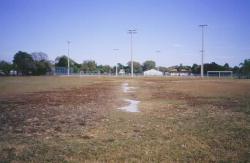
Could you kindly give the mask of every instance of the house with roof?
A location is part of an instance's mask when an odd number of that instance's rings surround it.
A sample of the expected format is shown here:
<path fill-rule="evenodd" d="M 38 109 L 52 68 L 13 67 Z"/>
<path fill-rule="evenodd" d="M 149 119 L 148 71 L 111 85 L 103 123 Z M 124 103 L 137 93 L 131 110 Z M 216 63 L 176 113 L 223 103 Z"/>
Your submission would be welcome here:
<path fill-rule="evenodd" d="M 143 75 L 144 73 L 144 76 L 163 76 L 163 72 L 153 69 L 149 69 L 151 70 L 144 71 Z"/>
<path fill-rule="evenodd" d="M 174 67 L 170 67 L 168 71 L 168 74 L 171 76 L 190 76 L 191 74 L 191 69 L 187 67 L 183 67 L 173 66 Z"/>

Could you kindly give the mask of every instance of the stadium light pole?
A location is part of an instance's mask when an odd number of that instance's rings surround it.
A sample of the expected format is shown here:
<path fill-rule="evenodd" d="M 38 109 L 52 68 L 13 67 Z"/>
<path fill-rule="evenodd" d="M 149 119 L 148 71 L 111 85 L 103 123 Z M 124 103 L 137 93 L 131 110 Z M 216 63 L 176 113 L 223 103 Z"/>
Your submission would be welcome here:
<path fill-rule="evenodd" d="M 117 64 L 118 64 L 116 60 L 116 76 L 118 76 L 118 71 Z M 117 51 L 120 49 L 113 49 L 115 52 L 115 56 L 117 56 Z"/>
<path fill-rule="evenodd" d="M 138 32 L 134 29 L 130 29 L 129 31 L 128 29 L 128 33 L 129 33 L 131 37 L 130 38 L 130 46 L 131 60 L 131 77 L 135 76 L 134 75 L 133 66 L 133 34 L 136 34 Z"/>
<path fill-rule="evenodd" d="M 70 65 L 69 61 L 70 63 L 69 59 L 70 61 L 69 56 L 69 47 L 71 42 L 69 41 L 67 41 L 68 47 L 68 58 L 67 56 L 68 60 L 68 68 L 67 73 L 69 77 L 70 71 Z"/>
<path fill-rule="evenodd" d="M 202 42 L 201 57 L 201 76 L 203 79 L 204 75 L 204 64 L 203 66 L 204 62 L 203 64 L 204 58 L 204 28 L 208 26 L 209 25 L 203 24 L 198 26 L 201 27 L 202 31 Z"/>

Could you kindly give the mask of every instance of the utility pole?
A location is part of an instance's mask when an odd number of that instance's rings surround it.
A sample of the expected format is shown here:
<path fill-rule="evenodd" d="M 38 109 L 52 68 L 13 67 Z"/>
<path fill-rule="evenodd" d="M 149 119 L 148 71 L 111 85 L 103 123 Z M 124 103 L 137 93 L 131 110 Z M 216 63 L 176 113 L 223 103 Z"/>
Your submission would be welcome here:
<path fill-rule="evenodd" d="M 67 73 L 69 77 L 70 71 L 70 65 L 69 52 L 69 47 L 71 42 L 69 41 L 67 41 L 68 47 L 68 58 L 67 56 L 68 60 L 68 70 Z"/>
<path fill-rule="evenodd" d="M 116 76 L 118 76 L 118 71 L 117 64 L 118 64 L 116 60 Z M 120 49 L 112 49 L 115 51 L 115 55 L 116 57 L 115 58 L 117 59 L 117 51 Z"/>
<path fill-rule="evenodd" d="M 204 24 L 203 25 L 199 25 L 200 28 L 201 26 L 202 32 L 202 43 L 201 58 L 201 76 L 203 79 L 204 75 L 204 64 L 203 66 L 204 62 L 204 28 L 208 26 L 209 25 Z"/>
<path fill-rule="evenodd" d="M 130 35 L 131 36 L 130 41 L 130 46 L 131 60 L 131 77 L 135 76 L 134 75 L 133 68 L 133 34 L 136 34 L 138 32 L 134 29 L 130 29 L 132 30 L 128 30 L 128 32 Z"/>

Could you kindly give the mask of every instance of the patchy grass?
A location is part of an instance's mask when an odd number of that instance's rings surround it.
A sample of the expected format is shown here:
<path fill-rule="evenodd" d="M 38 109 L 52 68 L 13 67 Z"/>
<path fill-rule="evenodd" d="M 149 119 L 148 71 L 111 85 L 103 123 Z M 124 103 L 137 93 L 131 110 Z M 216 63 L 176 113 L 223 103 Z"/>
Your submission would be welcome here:
<path fill-rule="evenodd" d="M 48 77 L 29 77 L 27 78 L 3 78 L 0 87 L 3 90 L 0 94 L 0 109 L 1 113 L 0 122 L 0 160 L 7 162 L 13 161 L 24 162 L 112 162 L 246 162 L 250 160 L 250 80 L 206 80 L 171 78 L 137 78 L 133 79 L 123 78 L 70 78 Z M 141 101 L 139 108 L 141 112 L 137 113 L 130 113 L 116 109 L 124 105 L 123 98 L 128 98 Z M 136 92 L 126 94 L 122 92 L 121 86 L 125 81 L 131 86 L 137 87 Z"/>

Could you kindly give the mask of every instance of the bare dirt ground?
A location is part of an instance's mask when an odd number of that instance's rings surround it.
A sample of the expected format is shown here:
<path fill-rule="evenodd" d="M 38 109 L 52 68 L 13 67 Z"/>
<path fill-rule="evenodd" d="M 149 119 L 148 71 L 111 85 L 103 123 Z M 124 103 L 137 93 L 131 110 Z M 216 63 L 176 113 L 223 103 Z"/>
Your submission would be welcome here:
<path fill-rule="evenodd" d="M 1 78 L 0 86 L 1 90 L 0 95 L 0 162 L 100 162 L 221 162 L 246 162 L 250 160 L 250 80 L 210 80 L 167 78 L 137 78 L 133 79 L 123 78 L 88 78 L 32 77 L 30 78 Z M 126 112 L 116 109 L 127 104 L 122 100 L 127 98 L 140 101 L 138 113 Z M 134 92 L 125 94 L 120 86 L 125 82 L 136 88 Z"/>

